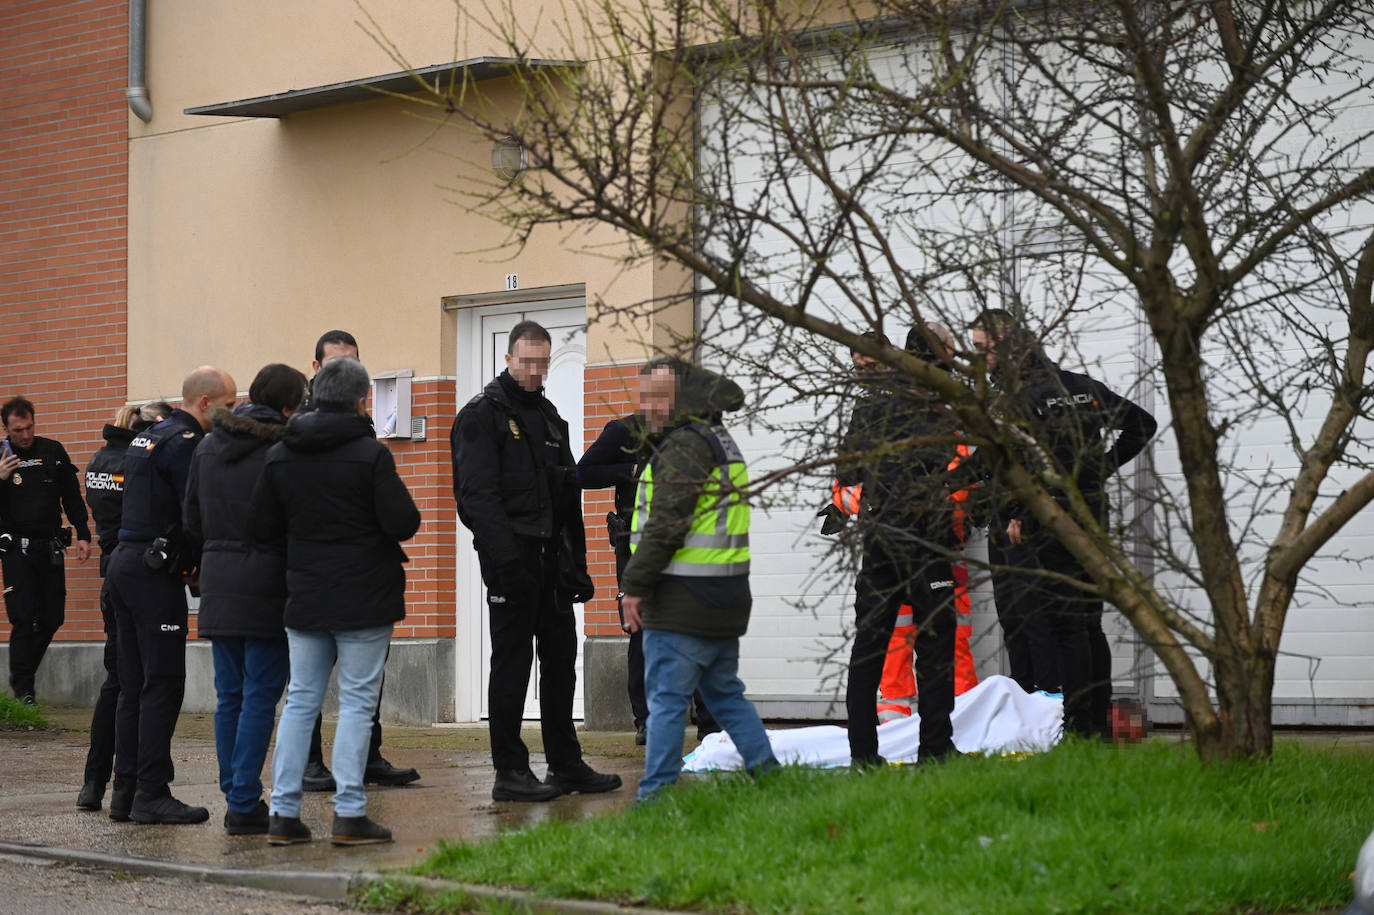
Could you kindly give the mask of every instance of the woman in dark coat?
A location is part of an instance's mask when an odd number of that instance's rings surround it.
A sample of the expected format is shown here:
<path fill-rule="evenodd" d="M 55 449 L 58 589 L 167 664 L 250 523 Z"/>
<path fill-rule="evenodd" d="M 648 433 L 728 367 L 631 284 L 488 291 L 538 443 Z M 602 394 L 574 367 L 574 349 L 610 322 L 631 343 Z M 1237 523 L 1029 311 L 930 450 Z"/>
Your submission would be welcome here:
<path fill-rule="evenodd" d="M 397 470 L 391 452 L 376 439 L 364 407 L 371 380 L 358 360 L 344 357 L 329 360 L 315 377 L 312 390 L 316 411 L 298 415 L 289 422 L 282 442 L 271 449 L 254 498 L 254 533 L 262 539 L 286 538 L 288 596 L 284 616 L 290 648 L 291 676 L 274 752 L 269 843 L 283 845 L 310 841 L 311 831 L 300 819 L 302 780 L 312 730 L 332 669 L 338 669 L 339 713 L 331 763 L 337 787 L 331 842 L 339 846 L 391 841 L 391 832 L 367 818 L 363 780 L 372 722 L 393 625 L 405 616 L 405 553 L 399 544 L 417 532 L 421 516 Z"/>
<path fill-rule="evenodd" d="M 211 414 L 213 429 L 197 448 L 192 461 L 184 508 L 185 531 L 201 549 L 198 636 L 211 639 L 218 701 L 214 720 L 220 784 L 229 806 L 223 824 L 230 835 L 263 834 L 268 830 L 268 808 L 263 800 L 261 776 L 278 703 L 289 675 L 289 655 L 282 615 L 286 598 L 286 566 L 283 544 L 256 544 L 250 535 L 251 498 L 270 446 L 282 438 L 287 418 L 300 406 L 306 393 L 306 376 L 290 366 L 275 363 L 262 368 L 250 386 L 249 401 L 231 411 L 217 407 Z"/>

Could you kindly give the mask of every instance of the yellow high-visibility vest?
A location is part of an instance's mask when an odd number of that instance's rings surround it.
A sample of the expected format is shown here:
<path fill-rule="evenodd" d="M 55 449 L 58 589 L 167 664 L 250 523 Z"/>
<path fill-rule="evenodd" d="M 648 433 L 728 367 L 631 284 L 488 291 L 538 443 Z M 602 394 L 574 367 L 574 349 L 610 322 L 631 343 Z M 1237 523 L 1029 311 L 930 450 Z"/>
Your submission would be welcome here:
<path fill-rule="evenodd" d="M 710 442 L 716 463 L 700 494 L 683 544 L 673 555 L 664 570 L 665 574 L 690 577 L 725 577 L 747 575 L 749 570 L 749 553 L 748 536 L 750 512 L 744 493 L 748 484 L 747 469 L 740 450 L 722 425 L 693 424 L 689 428 Z M 641 474 L 631 523 L 630 548 L 632 553 L 636 550 L 651 514 L 654 490 L 653 473 L 654 461 L 651 460 Z"/>

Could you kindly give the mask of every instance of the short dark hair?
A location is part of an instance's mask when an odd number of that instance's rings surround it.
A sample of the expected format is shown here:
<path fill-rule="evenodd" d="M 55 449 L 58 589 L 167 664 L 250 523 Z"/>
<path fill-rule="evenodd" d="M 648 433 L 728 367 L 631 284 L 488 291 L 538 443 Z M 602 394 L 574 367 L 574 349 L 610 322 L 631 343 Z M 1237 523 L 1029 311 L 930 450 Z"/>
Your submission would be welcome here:
<path fill-rule="evenodd" d="M 0 409 L 0 422 L 7 426 L 10 416 L 36 418 L 36 413 L 33 403 L 22 396 L 16 396 L 7 401 Z"/>
<path fill-rule="evenodd" d="M 329 344 L 334 344 L 351 346 L 358 352 L 358 345 L 354 336 L 344 330 L 329 330 L 319 338 L 315 347 L 314 362 L 321 362 L 324 355 L 324 345 Z"/>
<path fill-rule="evenodd" d="M 971 321 L 967 325 L 968 330 L 981 327 L 988 333 L 999 338 L 1003 337 L 1012 331 L 1020 327 L 1020 323 L 1014 314 L 1006 309 L 998 308 L 989 308 L 983 310 Z"/>
<path fill-rule="evenodd" d="M 518 340 L 528 337 L 538 342 L 552 343 L 550 334 L 543 326 L 533 320 L 522 320 L 513 327 L 509 333 L 507 353 L 511 353 L 515 344 Z"/>
<path fill-rule="evenodd" d="M 352 409 L 362 397 L 366 396 L 370 388 L 370 378 L 366 370 L 358 360 L 346 357 L 329 360 L 315 377 L 312 389 L 315 403 L 319 408 Z"/>
<path fill-rule="evenodd" d="M 305 375 L 294 367 L 279 363 L 274 363 L 263 367 L 254 378 L 249 389 L 249 400 L 254 404 L 266 406 L 279 412 L 289 409 L 293 410 L 299 407 L 304 399 L 307 383 Z"/>

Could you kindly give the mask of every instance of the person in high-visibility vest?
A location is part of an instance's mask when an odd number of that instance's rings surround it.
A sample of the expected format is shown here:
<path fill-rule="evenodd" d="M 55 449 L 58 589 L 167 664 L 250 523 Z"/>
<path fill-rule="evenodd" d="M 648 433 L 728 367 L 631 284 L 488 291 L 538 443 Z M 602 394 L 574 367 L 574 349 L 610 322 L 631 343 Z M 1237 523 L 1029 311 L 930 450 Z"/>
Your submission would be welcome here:
<path fill-rule="evenodd" d="M 749 532 L 748 473 L 740 450 L 721 423 L 721 414 L 743 406 L 743 393 L 737 384 L 696 366 L 673 360 L 654 361 L 670 368 L 676 381 L 668 430 L 652 440 L 653 455 L 640 473 L 630 531 L 631 558 L 622 575 L 622 612 L 629 631 L 644 630 L 645 684 L 650 708 L 644 774 L 636 795 L 642 802 L 676 780 L 681 769 L 686 710 L 693 691 L 699 689 L 716 718 L 730 736 L 749 771 L 758 774 L 777 767 L 765 729 L 738 676 L 739 638 L 746 632 L 752 601 L 749 583 Z"/>
<path fill-rule="evenodd" d="M 951 561 L 960 546 L 954 528 L 950 466 L 956 429 L 937 398 L 905 385 L 896 372 L 878 377 L 868 372 L 868 396 L 855 410 L 843 443 L 836 478 L 839 487 L 862 485 L 863 560 L 856 585 L 855 628 L 846 693 L 851 761 L 856 768 L 880 764 L 875 699 L 900 607 L 909 603 L 920 635 L 914 642 L 918 712 L 920 716 L 919 763 L 938 762 L 956 753 L 950 717 L 954 703 L 955 579 Z M 942 357 L 919 330 L 907 339 L 913 353 L 934 362 Z"/>

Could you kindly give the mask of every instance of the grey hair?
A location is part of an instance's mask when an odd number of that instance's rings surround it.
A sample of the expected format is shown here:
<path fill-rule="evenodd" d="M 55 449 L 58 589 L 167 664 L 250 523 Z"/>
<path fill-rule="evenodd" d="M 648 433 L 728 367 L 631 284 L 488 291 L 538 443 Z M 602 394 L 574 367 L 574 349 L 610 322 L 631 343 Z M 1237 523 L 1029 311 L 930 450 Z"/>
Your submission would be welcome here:
<path fill-rule="evenodd" d="M 357 359 L 342 357 L 329 360 L 323 365 L 313 380 L 312 391 L 315 404 L 322 408 L 327 407 L 353 409 L 361 398 L 368 394 L 371 382 L 368 372 Z"/>

